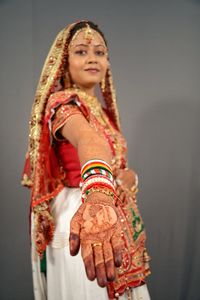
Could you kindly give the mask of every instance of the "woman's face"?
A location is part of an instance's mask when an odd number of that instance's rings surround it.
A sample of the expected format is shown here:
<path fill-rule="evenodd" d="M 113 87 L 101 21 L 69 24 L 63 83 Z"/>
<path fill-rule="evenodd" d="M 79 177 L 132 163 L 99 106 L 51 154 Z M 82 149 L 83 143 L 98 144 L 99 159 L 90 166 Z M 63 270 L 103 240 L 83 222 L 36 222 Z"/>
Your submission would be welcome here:
<path fill-rule="evenodd" d="M 107 54 L 107 49 L 103 39 L 96 31 L 92 30 L 92 39 L 88 41 L 85 36 L 85 31 L 81 31 L 75 38 L 72 43 L 69 47 L 69 56 L 68 60 L 69 68 L 69 72 L 72 82 L 76 84 L 79 87 L 83 89 L 91 89 L 105 77 L 107 69 L 109 64 Z"/>

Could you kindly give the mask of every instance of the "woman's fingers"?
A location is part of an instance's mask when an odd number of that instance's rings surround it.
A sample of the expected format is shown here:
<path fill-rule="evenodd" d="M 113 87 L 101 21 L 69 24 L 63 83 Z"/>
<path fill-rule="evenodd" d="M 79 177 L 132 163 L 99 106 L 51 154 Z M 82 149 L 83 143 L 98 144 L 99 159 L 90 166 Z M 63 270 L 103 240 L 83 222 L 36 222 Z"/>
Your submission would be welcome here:
<path fill-rule="evenodd" d="M 80 244 L 80 220 L 81 216 L 78 209 L 76 214 L 73 217 L 70 223 L 70 237 L 69 237 L 70 253 L 73 257 L 74 256 L 79 252 Z"/>
<path fill-rule="evenodd" d="M 99 286 L 104 287 L 108 284 L 109 281 L 113 281 L 115 278 L 115 266 L 118 267 L 122 264 L 122 256 L 123 242 L 121 238 L 121 226 L 117 221 L 115 224 L 115 229 L 111 226 L 108 230 L 108 236 L 112 236 L 112 238 L 104 239 L 99 241 L 99 231 L 95 239 L 95 233 L 91 240 L 88 229 L 86 225 L 91 225 L 91 219 L 95 220 L 93 216 L 90 215 L 84 214 L 86 206 L 82 205 L 73 217 L 70 224 L 70 254 L 74 256 L 78 253 L 81 244 L 81 251 L 83 259 L 85 266 L 87 276 L 89 280 L 94 280 L 96 277 Z M 113 235 L 113 228 L 115 233 Z M 92 239 L 95 242 L 91 242 Z"/>
<path fill-rule="evenodd" d="M 94 242 L 93 246 L 93 250 L 95 263 L 96 276 L 97 280 L 99 286 L 104 287 L 108 284 L 106 273 L 104 260 L 103 251 L 102 245 L 97 245 L 96 247 Z"/>
<path fill-rule="evenodd" d="M 113 281 L 115 278 L 115 270 L 113 256 L 113 252 L 111 244 L 107 241 L 108 242 L 104 242 L 103 247 L 103 251 L 105 263 L 105 266 L 107 278 L 108 281 Z"/>
<path fill-rule="evenodd" d="M 79 251 L 80 245 L 80 240 L 79 235 L 75 234 L 72 232 L 71 231 L 69 239 L 70 247 L 70 254 L 73 256 L 77 255 Z"/>
<path fill-rule="evenodd" d="M 120 229 L 120 225 L 119 225 L 117 230 L 115 234 L 112 236 L 111 241 L 113 252 L 114 262 L 116 267 L 119 267 L 122 263 L 122 254 L 123 246 L 123 242 L 121 238 Z"/>
<path fill-rule="evenodd" d="M 103 244 L 99 243 L 93 243 L 92 245 L 88 244 L 90 243 L 81 245 L 81 250 L 83 259 L 85 266 L 87 276 L 89 280 L 94 280 L 96 277 L 99 286 L 104 287 L 109 283 L 107 282 L 113 281 L 115 278 L 115 263 L 117 267 L 121 265 L 121 247 L 119 250 L 119 243 L 116 243 L 114 238 L 113 243 L 114 241 L 114 246 L 112 247 L 109 241 L 104 242 Z M 115 262 L 114 264 L 113 250 L 115 253 Z"/>
<path fill-rule="evenodd" d="M 123 190 L 122 189 L 119 185 L 116 190 L 116 193 L 118 197 L 119 197 Z"/>
<path fill-rule="evenodd" d="M 138 183 L 138 179 L 137 175 L 134 171 L 130 169 L 126 170 L 127 169 L 121 169 L 118 173 L 116 180 L 116 182 L 122 182 L 117 186 L 122 186 L 129 189 L 130 188 L 134 185 L 137 185 Z"/>
<path fill-rule="evenodd" d="M 85 266 L 86 273 L 89 280 L 93 281 L 96 277 L 95 264 L 94 265 L 93 251 L 92 247 L 90 243 L 86 244 L 86 243 L 81 245 L 81 252 L 82 256 Z"/>
<path fill-rule="evenodd" d="M 121 203 L 125 203 L 126 197 L 126 193 L 124 191 L 120 194 L 119 198 L 121 202 Z"/>

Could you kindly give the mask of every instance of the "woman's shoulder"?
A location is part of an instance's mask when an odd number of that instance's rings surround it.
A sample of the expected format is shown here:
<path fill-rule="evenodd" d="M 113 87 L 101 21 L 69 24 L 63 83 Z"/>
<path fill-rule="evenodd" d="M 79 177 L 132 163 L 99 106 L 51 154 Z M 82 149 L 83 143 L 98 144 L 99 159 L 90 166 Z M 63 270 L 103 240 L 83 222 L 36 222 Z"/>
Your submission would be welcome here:
<path fill-rule="evenodd" d="M 75 91 L 71 89 L 67 89 L 59 91 L 52 93 L 54 94 L 51 94 L 48 100 L 48 106 L 51 106 L 57 103 L 57 102 L 61 103 L 67 101 L 69 99 L 71 99 L 71 97 L 76 95 Z"/>
<path fill-rule="evenodd" d="M 63 90 L 52 93 L 49 98 L 47 102 L 46 111 L 47 112 L 62 104 L 64 104 L 70 101 L 71 101 L 71 99 L 76 97 L 76 93 L 71 89 L 65 89 L 67 90 Z"/>
<path fill-rule="evenodd" d="M 49 120 L 55 112 L 56 109 L 57 111 L 57 108 L 63 105 L 70 104 L 73 102 L 73 104 L 76 104 L 82 112 L 83 114 L 88 116 L 88 108 L 87 101 L 85 101 L 85 98 L 83 93 L 71 88 L 72 89 L 67 89 L 55 92 L 52 94 L 50 96 L 48 100 L 47 105 L 45 111 L 45 120 Z"/>
<path fill-rule="evenodd" d="M 46 108 L 45 111 L 45 119 L 49 119 L 51 115 L 53 110 L 54 110 L 59 106 L 66 103 L 70 102 L 71 98 L 75 96 L 73 92 L 70 90 L 60 90 L 62 91 L 58 91 L 51 94 L 47 102 Z"/>

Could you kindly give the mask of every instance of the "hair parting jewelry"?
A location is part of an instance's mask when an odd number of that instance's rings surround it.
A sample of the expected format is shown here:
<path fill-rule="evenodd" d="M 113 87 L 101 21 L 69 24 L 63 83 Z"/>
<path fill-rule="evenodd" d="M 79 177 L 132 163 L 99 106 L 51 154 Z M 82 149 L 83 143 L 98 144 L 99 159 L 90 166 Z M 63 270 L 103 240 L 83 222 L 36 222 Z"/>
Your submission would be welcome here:
<path fill-rule="evenodd" d="M 107 47 L 104 40 L 103 39 L 103 38 L 98 31 L 97 31 L 90 27 L 88 23 L 86 23 L 86 27 L 84 27 L 76 31 L 71 40 L 68 46 L 68 50 L 69 52 L 74 45 L 76 39 L 79 34 L 79 33 L 83 32 L 84 33 L 84 37 L 88 45 L 89 44 L 90 44 L 94 38 L 96 33 L 101 39 L 107 50 Z"/>
<path fill-rule="evenodd" d="M 94 38 L 94 36 L 92 30 L 88 24 L 87 22 L 85 33 L 84 37 L 87 41 L 89 45 Z"/>

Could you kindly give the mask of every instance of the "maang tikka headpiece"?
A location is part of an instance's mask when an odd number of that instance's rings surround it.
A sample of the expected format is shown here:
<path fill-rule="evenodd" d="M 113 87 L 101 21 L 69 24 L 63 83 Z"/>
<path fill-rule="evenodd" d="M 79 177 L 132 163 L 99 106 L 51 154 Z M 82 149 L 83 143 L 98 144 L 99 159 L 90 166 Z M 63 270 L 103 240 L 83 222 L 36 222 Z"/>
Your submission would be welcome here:
<path fill-rule="evenodd" d="M 82 28 L 78 30 L 77 31 L 73 36 L 69 44 L 68 49 L 69 49 L 74 45 L 74 41 L 75 41 L 79 33 L 82 32 L 84 33 L 84 37 L 86 40 L 88 44 L 90 44 L 94 38 L 95 34 L 99 34 L 98 32 L 93 30 L 89 25 L 90 24 L 86 23 L 86 27 Z"/>
<path fill-rule="evenodd" d="M 87 41 L 89 45 L 94 38 L 94 35 L 92 31 L 92 30 L 88 24 L 88 22 L 86 26 L 85 33 L 84 37 Z"/>

